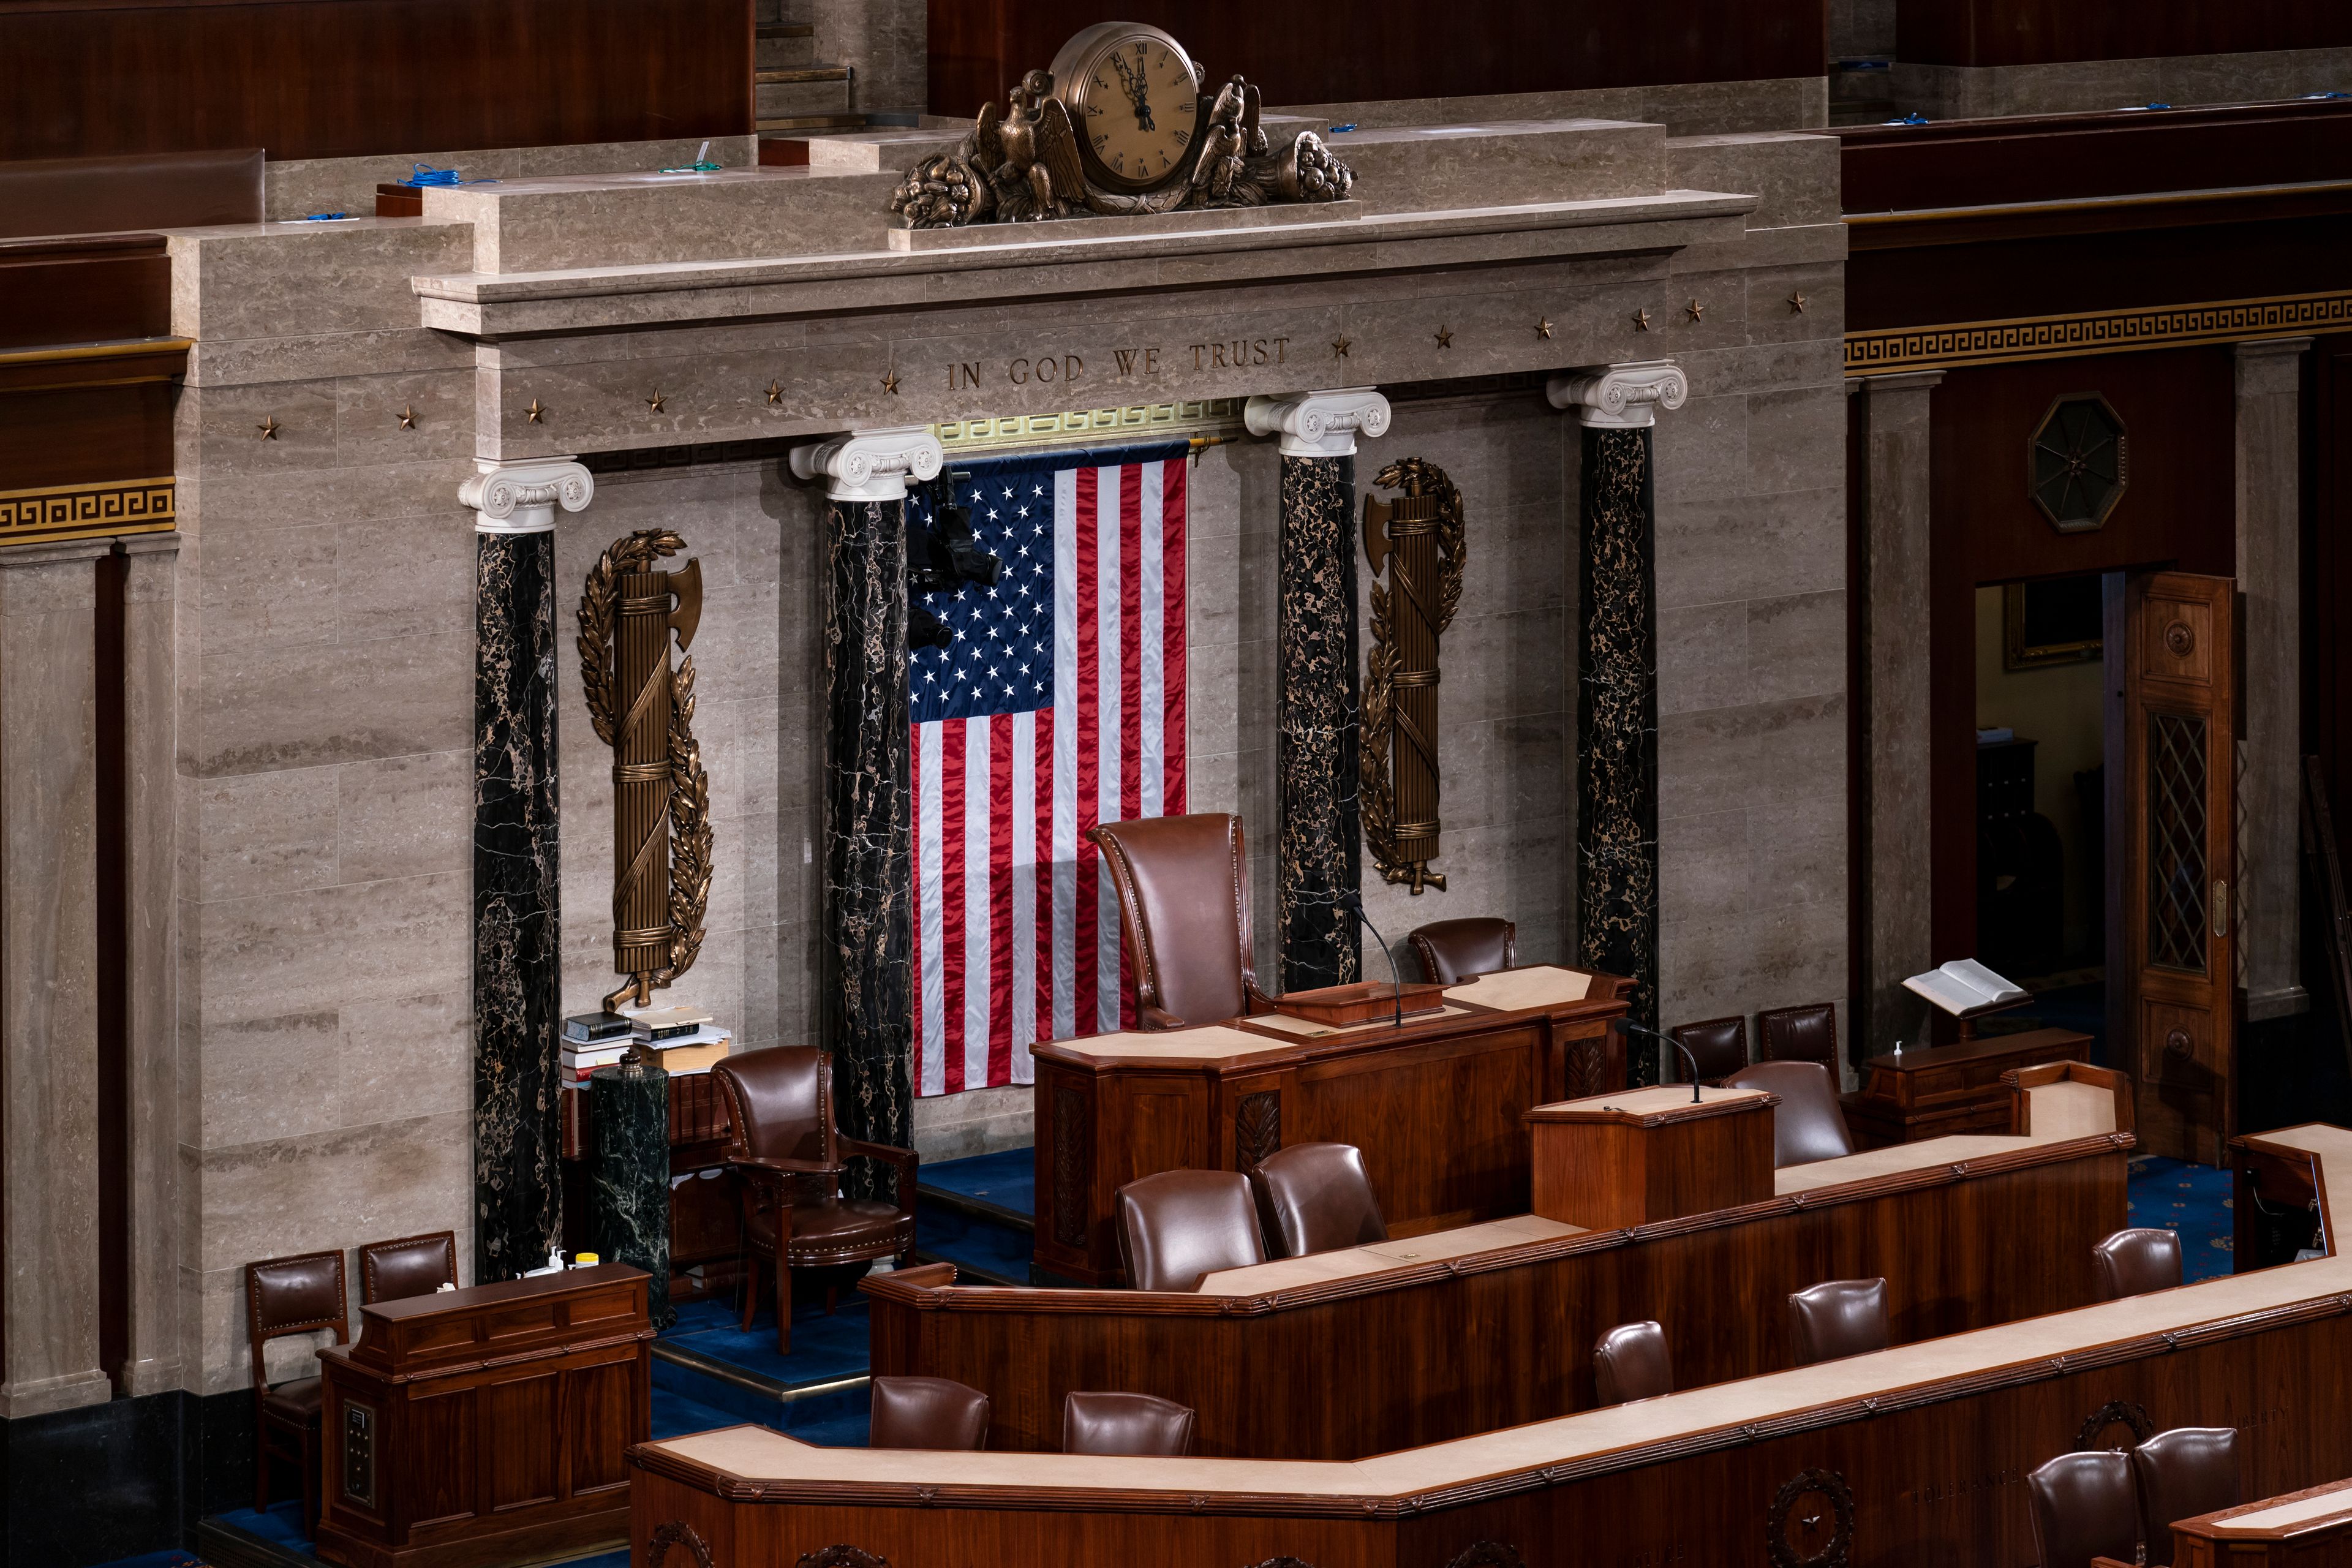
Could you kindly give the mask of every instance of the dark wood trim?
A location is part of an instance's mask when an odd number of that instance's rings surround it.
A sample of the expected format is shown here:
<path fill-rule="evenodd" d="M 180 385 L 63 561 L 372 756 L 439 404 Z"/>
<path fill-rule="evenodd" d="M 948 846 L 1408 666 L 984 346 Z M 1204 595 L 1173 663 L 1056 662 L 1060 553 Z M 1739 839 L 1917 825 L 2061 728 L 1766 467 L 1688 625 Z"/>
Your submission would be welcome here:
<path fill-rule="evenodd" d="M 2070 4 L 2065 0 L 1937 0 L 1937 4 L 1904 5 L 1898 12 L 1897 54 L 1903 60 L 1981 68 L 2332 47 L 2352 43 L 2352 18 L 2330 0 L 2267 0 L 2256 5 L 2196 4 L 2178 5 L 2128 6 Z"/>
<path fill-rule="evenodd" d="M 2097 196 L 2054 201 L 1995 203 L 1982 205 L 1846 214 L 1849 253 L 2095 234 L 2125 233 L 2221 224 L 2238 224 L 2352 214 L 2352 180 L 2331 180 L 2303 184 Z"/>

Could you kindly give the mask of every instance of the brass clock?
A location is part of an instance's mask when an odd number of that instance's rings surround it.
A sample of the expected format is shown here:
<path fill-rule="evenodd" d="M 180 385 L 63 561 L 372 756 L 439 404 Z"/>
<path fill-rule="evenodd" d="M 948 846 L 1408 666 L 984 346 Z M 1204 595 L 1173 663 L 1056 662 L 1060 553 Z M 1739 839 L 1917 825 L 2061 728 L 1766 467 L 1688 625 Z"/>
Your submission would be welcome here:
<path fill-rule="evenodd" d="M 1189 175 L 1201 117 L 1200 81 L 1193 61 L 1174 37 L 1158 27 L 1138 23 L 1107 22 L 1091 26 L 1071 37 L 1051 65 L 1055 95 L 1064 102 L 1076 129 L 1083 159 L 1093 180 L 1103 186 L 1131 193 L 1150 190 Z"/>

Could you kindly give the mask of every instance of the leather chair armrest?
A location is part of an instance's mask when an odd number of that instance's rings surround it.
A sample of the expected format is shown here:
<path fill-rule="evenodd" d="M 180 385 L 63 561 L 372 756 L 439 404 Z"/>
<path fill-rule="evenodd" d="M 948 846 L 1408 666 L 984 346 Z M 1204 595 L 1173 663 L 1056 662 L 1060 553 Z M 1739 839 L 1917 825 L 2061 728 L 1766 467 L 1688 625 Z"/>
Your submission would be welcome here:
<path fill-rule="evenodd" d="M 1157 1006 L 1146 1005 L 1140 1010 L 1139 1023 L 1143 1032 L 1163 1032 L 1186 1027 L 1184 1020 Z"/>
<path fill-rule="evenodd" d="M 795 1175 L 838 1175 L 844 1167 L 821 1162 L 751 1156 L 732 1156 L 726 1162 L 729 1167 L 754 1176 L 782 1177 Z"/>
<path fill-rule="evenodd" d="M 916 1179 L 920 1156 L 913 1150 L 844 1138 L 837 1140 L 837 1146 L 845 1155 L 867 1157 L 888 1164 L 897 1172 L 898 1205 L 900 1212 L 910 1215 L 914 1212 L 916 1197 Z"/>

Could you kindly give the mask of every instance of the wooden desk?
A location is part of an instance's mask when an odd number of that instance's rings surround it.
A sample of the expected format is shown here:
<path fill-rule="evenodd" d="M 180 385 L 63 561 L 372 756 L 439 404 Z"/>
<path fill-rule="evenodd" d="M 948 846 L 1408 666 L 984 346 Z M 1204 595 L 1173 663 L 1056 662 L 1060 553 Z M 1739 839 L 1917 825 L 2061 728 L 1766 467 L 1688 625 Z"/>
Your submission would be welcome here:
<path fill-rule="evenodd" d="M 1071 1390 L 1114 1389 L 1159 1394 L 1196 1409 L 1201 1453 L 1339 1460 L 1506 1427 L 1593 1405 L 1590 1345 L 1610 1325 L 1653 1317 L 1665 1327 L 1678 1383 L 1722 1382 L 1788 1366 L 1784 1295 L 1828 1279 L 1886 1276 L 1894 1336 L 1906 1342 L 2081 1305 L 2095 1299 L 2091 1247 L 2126 1223 L 2127 1136 L 2078 1139 L 1961 1138 L 1870 1152 L 1779 1172 L 1776 1196 L 1741 1207 L 1627 1229 L 1585 1230 L 1530 1215 L 1209 1276 L 1199 1293 L 955 1287 L 952 1266 L 934 1265 L 867 1279 L 874 1373 L 953 1377 L 992 1395 L 991 1451 L 1057 1447 L 1063 1396 Z"/>
<path fill-rule="evenodd" d="M 1598 1564 L 1765 1563 L 1774 1537 L 1790 1562 L 2016 1567 L 2035 1561 L 2022 1478 L 2123 1407 L 2158 1426 L 2237 1426 L 2248 1489 L 2274 1496 L 2352 1473 L 2352 1260 L 2332 1257 L 1349 1462 L 878 1451 L 812 1447 L 764 1428 L 736 1427 L 650 1444 L 634 1451 L 632 1541 L 646 1568 L 657 1537 L 732 1568 L 792 1568 L 808 1554 L 824 1564 L 953 1563 L 961 1568 L 1114 1562 L 1138 1568 L 1184 1568 L 1295 1557 L 1318 1568 L 1571 1568 Z M 2318 1153 L 2326 1173 L 2352 1183 L 2352 1132 L 2308 1126 L 2263 1140 Z M 1370 1353 L 1357 1356 L 1351 1376 L 1403 1381 L 1405 1373 Z"/>
<path fill-rule="evenodd" d="M 352 1568 L 452 1568 L 581 1553 L 621 1541 L 627 1521 L 625 1449 L 650 1435 L 650 1324 L 646 1274 L 616 1263 L 363 1307 L 358 1341 L 322 1352 L 323 1501 L 316 1544 L 320 1558 Z"/>
<path fill-rule="evenodd" d="M 1288 1143 L 1331 1140 L 1359 1146 L 1393 1236 L 1527 1211 L 1529 1200 L 1528 1142 L 1519 1120 L 1532 1106 L 1623 1087 L 1622 1041 L 1607 1025 L 1626 1011 L 1615 979 L 1545 965 L 1494 973 L 1447 990 L 1444 1012 L 1335 1031 L 1271 1016 L 1160 1034 L 1128 1033 L 1041 1044 L 1034 1048 L 1035 1260 L 1046 1270 L 1089 1286 L 1121 1279 L 1114 1226 L 1113 1194 L 1126 1183 L 1167 1169 L 1243 1170 Z"/>
<path fill-rule="evenodd" d="M 2000 1075 L 2011 1069 L 2062 1060 L 2087 1061 L 2091 1037 L 2073 1031 L 2048 1028 L 1873 1057 L 1864 1063 L 1862 1089 L 1840 1097 L 1850 1129 L 1859 1147 L 1871 1148 L 1952 1134 L 2006 1131 L 2010 1110 Z"/>
<path fill-rule="evenodd" d="M 1759 1202 L 1774 1195 L 1774 1110 L 1780 1097 L 1754 1089 L 1693 1089 L 1674 1084 L 1539 1106 L 1527 1113 L 1532 1142 L 1532 1212 L 1542 1217 L 1595 1229 L 1633 1226 Z"/>
<path fill-rule="evenodd" d="M 2337 1481 L 2172 1523 L 2174 1565 L 2178 1568 L 2352 1568 L 2352 1479 Z"/>

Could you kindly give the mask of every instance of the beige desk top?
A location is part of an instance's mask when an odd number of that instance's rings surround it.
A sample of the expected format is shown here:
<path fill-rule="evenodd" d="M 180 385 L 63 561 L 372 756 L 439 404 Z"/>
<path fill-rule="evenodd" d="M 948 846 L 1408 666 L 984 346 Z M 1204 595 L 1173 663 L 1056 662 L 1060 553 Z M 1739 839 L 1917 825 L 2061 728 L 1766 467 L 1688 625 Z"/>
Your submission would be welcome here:
<path fill-rule="evenodd" d="M 1137 1031 L 1089 1037 L 1055 1042 L 1057 1049 L 1093 1058 L 1213 1060 L 1294 1049 L 1292 1043 L 1257 1036 L 1223 1024 L 1157 1033 Z"/>
<path fill-rule="evenodd" d="M 2278 1531 L 2352 1510 L 2352 1479 L 2338 1483 L 2321 1494 L 2234 1517 L 2209 1527 L 2215 1536 L 2225 1539 L 2242 1532 Z"/>
<path fill-rule="evenodd" d="M 1446 990 L 1443 994 L 1452 1001 L 1465 1001 L 1505 1011 L 1556 1005 L 1589 999 L 1594 977 L 1559 965 L 1534 965 L 1486 974 Z"/>
<path fill-rule="evenodd" d="M 1200 1294 L 1255 1297 L 1304 1285 L 1443 1261 L 1582 1233 L 1581 1228 L 1529 1214 L 1419 1236 L 1216 1272 L 1202 1278 Z"/>
<path fill-rule="evenodd" d="M 1286 1494 L 1396 1500 L 1680 1437 L 1718 1433 L 1806 1408 L 1853 1402 L 1926 1383 L 2037 1364 L 2090 1346 L 2170 1332 L 2352 1290 L 2352 1258 L 2331 1256 L 1761 1376 L 1349 1462 L 1098 1458 L 1037 1453 L 961 1454 L 814 1448 L 763 1427 L 736 1427 L 655 1443 L 652 1447 L 744 1479 L 947 1486 L 1001 1484 L 1034 1489 L 1158 1493 L 1181 1510 L 1186 1495 Z M 2352 1131 L 2315 1125 L 2263 1134 L 2264 1141 L 2319 1154 L 2323 1208 L 2330 1214 L 2339 1183 L 2352 1203 Z"/>
<path fill-rule="evenodd" d="M 1318 1039 L 1394 1027 L 1393 1016 L 1384 1016 L 1365 1022 L 1335 1026 L 1276 1013 L 1254 1016 L 1248 1021 L 1252 1028 L 1266 1028 L 1302 1038 Z M 1470 1008 L 1450 1005 L 1416 1014 L 1408 1014 L 1404 1021 L 1407 1026 L 1447 1017 L 1469 1016 Z"/>

